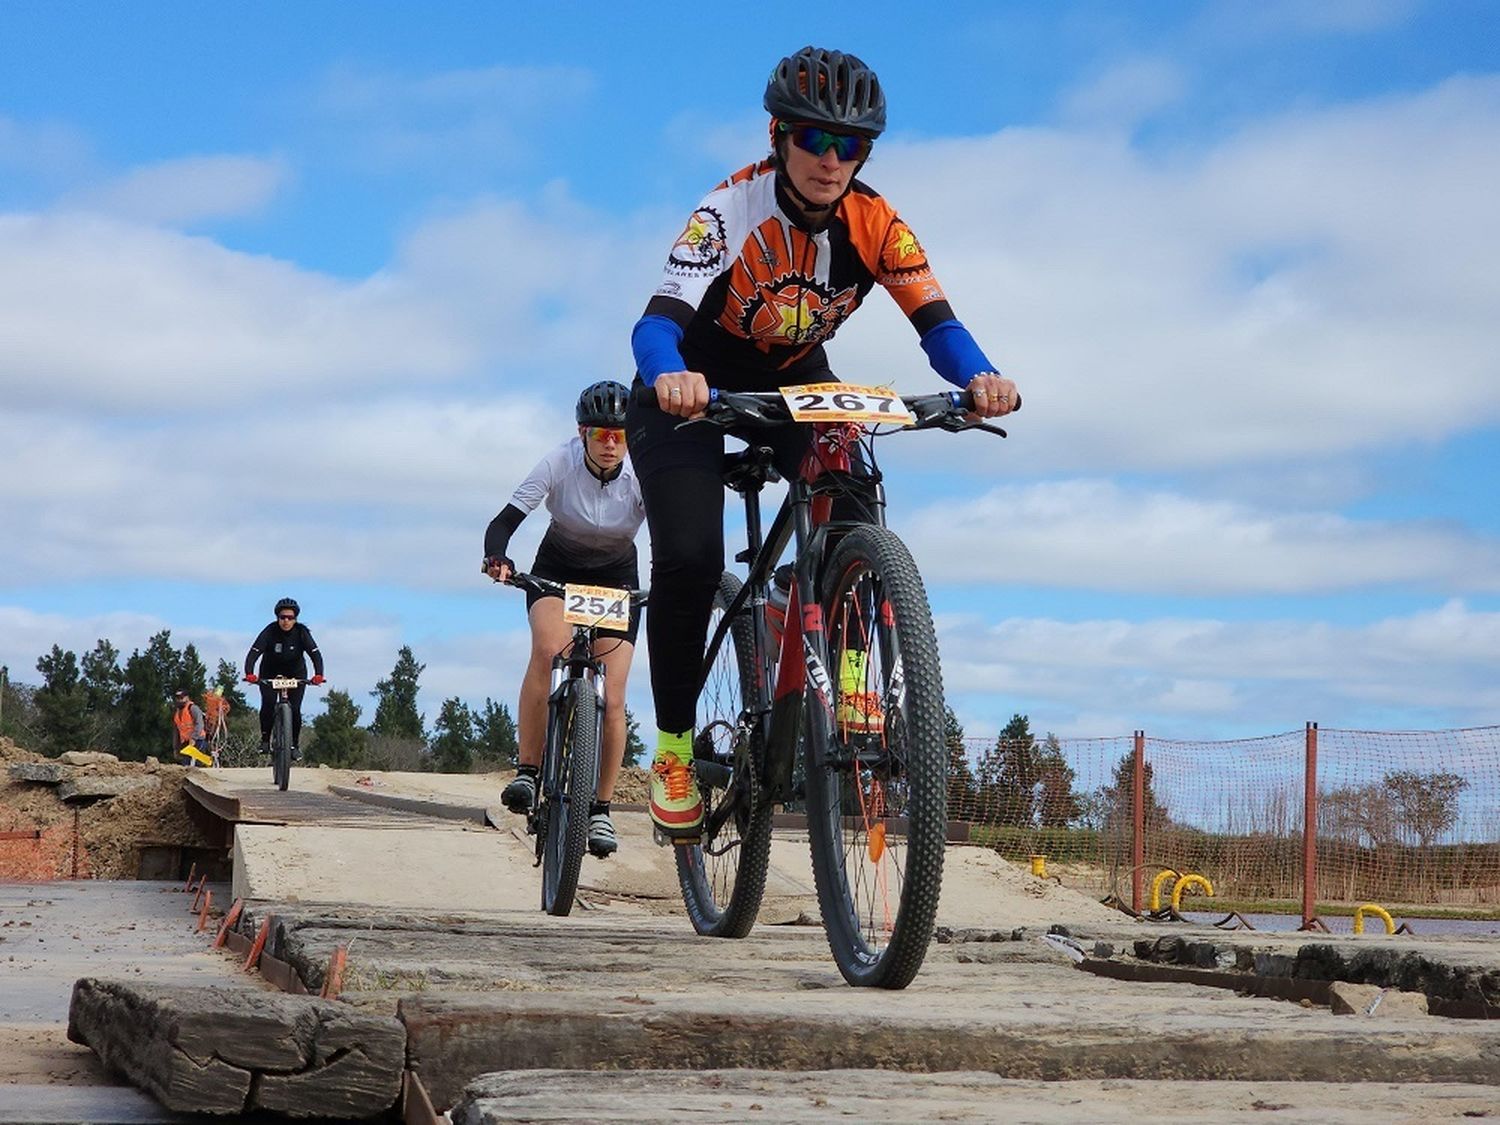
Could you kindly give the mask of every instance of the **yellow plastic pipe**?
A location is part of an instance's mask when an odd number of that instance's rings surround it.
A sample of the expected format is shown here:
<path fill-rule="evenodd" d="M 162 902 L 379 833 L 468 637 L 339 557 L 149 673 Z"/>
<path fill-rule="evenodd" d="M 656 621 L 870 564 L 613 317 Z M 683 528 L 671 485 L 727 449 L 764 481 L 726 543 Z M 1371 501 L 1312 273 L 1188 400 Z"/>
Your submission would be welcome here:
<path fill-rule="evenodd" d="M 1161 871 L 1153 878 L 1150 897 L 1150 909 L 1153 913 L 1159 910 L 1161 905 L 1161 889 L 1166 880 L 1180 878 L 1179 872 L 1168 868 Z"/>
<path fill-rule="evenodd" d="M 1174 911 L 1179 911 L 1183 894 L 1191 887 L 1196 886 L 1201 887 L 1209 897 L 1213 897 L 1215 892 L 1209 879 L 1203 875 L 1190 873 L 1178 880 L 1173 889 L 1172 896 L 1172 907 Z"/>
<path fill-rule="evenodd" d="M 1362 934 L 1364 929 L 1364 917 L 1366 913 L 1379 917 L 1384 922 L 1386 934 L 1394 934 L 1396 929 L 1394 921 L 1390 913 L 1380 906 L 1372 903 L 1367 903 L 1358 907 L 1354 915 L 1353 930 L 1354 934 Z"/>

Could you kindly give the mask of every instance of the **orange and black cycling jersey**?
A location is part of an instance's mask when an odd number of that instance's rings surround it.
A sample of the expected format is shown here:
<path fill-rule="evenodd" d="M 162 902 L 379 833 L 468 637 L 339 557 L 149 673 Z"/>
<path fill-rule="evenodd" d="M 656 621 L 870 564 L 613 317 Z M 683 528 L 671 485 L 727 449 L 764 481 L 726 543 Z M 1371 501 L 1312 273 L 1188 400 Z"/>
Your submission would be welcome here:
<path fill-rule="evenodd" d="M 787 196 L 770 159 L 736 172 L 702 200 L 670 252 L 663 276 L 638 327 L 649 327 L 652 317 L 668 319 L 681 332 L 680 354 L 688 369 L 704 371 L 712 385 L 728 389 L 754 389 L 796 382 L 799 370 L 826 370 L 822 348 L 877 283 L 888 291 L 925 341 L 933 329 L 951 325 L 962 331 L 915 235 L 883 197 L 857 179 L 827 221 L 815 227 L 805 221 Z M 671 365 L 672 350 L 650 349 L 655 340 L 638 331 L 635 356 L 648 384 Z M 989 365 L 976 346 L 957 374 L 938 367 L 943 376 L 961 384 Z"/>

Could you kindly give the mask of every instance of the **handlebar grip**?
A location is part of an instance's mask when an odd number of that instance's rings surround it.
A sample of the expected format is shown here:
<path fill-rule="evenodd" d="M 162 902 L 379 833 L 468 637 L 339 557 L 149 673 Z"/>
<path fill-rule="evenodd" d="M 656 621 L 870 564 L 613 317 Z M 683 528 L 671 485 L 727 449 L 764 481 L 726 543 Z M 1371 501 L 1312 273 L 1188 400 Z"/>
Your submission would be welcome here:
<path fill-rule="evenodd" d="M 948 391 L 948 396 L 955 409 L 972 410 L 974 406 L 973 393 L 968 390 Z M 1022 404 L 1022 396 L 1017 391 L 1010 413 L 1015 413 L 1020 411 Z"/>
<path fill-rule="evenodd" d="M 659 408 L 659 401 L 654 386 L 648 386 L 643 384 L 632 388 L 630 395 L 632 403 L 638 406 L 646 408 Z M 710 387 L 708 390 L 710 403 L 719 401 L 721 392 L 718 388 Z"/>

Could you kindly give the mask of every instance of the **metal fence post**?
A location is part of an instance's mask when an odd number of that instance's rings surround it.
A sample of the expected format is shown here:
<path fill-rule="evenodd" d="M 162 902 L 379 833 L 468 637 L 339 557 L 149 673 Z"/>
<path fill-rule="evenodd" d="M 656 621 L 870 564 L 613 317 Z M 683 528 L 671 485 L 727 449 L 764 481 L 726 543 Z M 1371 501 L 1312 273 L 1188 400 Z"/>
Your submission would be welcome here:
<path fill-rule="evenodd" d="M 1144 760 L 1145 732 L 1137 729 L 1134 733 L 1134 742 L 1132 780 L 1133 795 L 1132 900 L 1132 910 L 1139 914 L 1143 908 L 1143 880 L 1145 859 Z"/>
<path fill-rule="evenodd" d="M 1317 758 L 1318 726 L 1317 722 L 1307 722 L 1305 738 L 1305 763 L 1303 861 L 1302 930 L 1310 929 L 1316 917 L 1317 855 L 1316 837 L 1318 820 L 1317 799 Z"/>

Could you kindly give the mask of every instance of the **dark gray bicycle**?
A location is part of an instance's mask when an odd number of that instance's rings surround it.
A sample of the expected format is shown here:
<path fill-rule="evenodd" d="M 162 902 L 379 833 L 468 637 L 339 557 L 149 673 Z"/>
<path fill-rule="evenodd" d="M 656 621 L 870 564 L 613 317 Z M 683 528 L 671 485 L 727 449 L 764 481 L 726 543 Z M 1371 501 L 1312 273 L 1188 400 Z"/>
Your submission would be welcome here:
<path fill-rule="evenodd" d="M 571 642 L 553 658 L 546 735 L 537 801 L 527 816 L 527 832 L 535 837 L 536 865 L 542 868 L 542 909 L 551 915 L 566 916 L 574 904 L 583 855 L 586 849 L 590 806 L 595 796 L 599 773 L 599 747 L 604 705 L 605 667 L 595 652 L 596 634 L 601 623 L 611 617 L 628 617 L 630 609 L 647 604 L 647 592 L 622 590 L 604 591 L 567 585 L 525 573 L 513 573 L 506 582 L 518 588 L 563 598 L 565 618 L 575 623 Z"/>
<path fill-rule="evenodd" d="M 714 392 L 704 415 L 683 425 L 714 424 L 745 438 L 750 447 L 725 457 L 724 484 L 744 497 L 747 548 L 735 558 L 749 567 L 744 580 L 726 571 L 717 591 L 700 695 L 701 727 L 693 751 L 706 816 L 701 840 L 676 848 L 680 887 L 693 925 L 702 934 L 739 938 L 750 931 L 761 903 L 769 864 L 772 807 L 804 798 L 816 890 L 830 949 L 850 984 L 904 989 L 924 961 L 939 901 L 946 832 L 945 709 L 935 630 L 921 577 L 907 547 L 885 525 L 885 499 L 868 425 L 888 413 L 906 429 L 980 430 L 1004 437 L 1006 432 L 973 416 L 967 391 L 902 397 L 865 388 L 823 388 L 767 394 Z M 764 485 L 778 479 L 770 449 L 754 445 L 754 429 L 813 420 L 813 441 L 782 506 L 763 534 L 759 497 Z M 783 627 L 777 635 L 764 612 L 777 564 L 790 544 L 794 549 Z M 833 500 L 858 513 L 855 519 L 832 520 Z M 638 403 L 655 406 L 654 392 L 637 392 Z"/>

